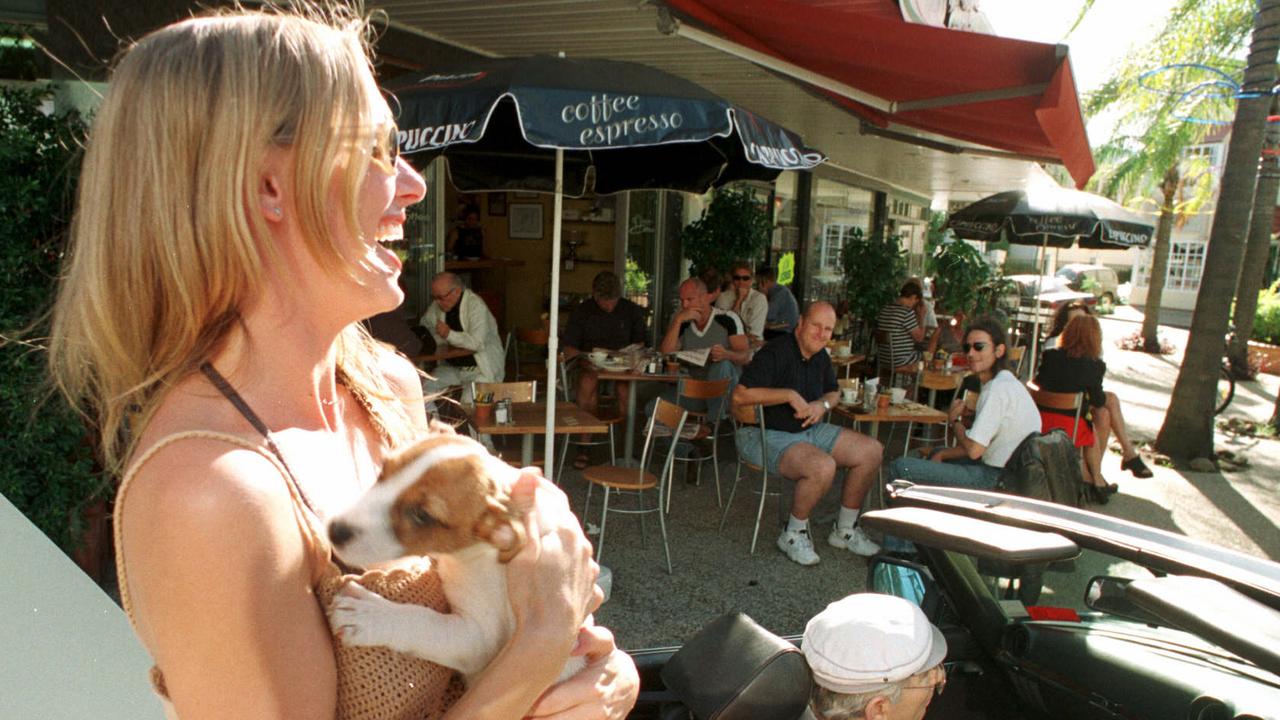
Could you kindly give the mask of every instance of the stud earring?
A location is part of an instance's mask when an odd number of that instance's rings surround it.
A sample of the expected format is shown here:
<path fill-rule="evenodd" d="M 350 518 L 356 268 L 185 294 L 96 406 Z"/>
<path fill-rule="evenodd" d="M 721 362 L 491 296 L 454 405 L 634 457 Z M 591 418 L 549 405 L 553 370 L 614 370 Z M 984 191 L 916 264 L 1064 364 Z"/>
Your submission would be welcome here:
<path fill-rule="evenodd" d="M 282 209 L 279 207 L 272 207 L 272 214 L 277 218 L 282 218 Z"/>

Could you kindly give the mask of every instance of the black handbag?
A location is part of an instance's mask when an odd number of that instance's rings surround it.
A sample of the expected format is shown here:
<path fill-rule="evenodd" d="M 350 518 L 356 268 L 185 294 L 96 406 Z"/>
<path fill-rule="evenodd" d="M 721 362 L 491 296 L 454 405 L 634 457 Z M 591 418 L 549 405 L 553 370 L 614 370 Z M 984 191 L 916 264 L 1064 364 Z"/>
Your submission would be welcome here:
<path fill-rule="evenodd" d="M 661 676 L 666 688 L 676 696 L 697 720 L 797 720 L 806 709 L 812 686 L 812 677 L 804 656 L 796 646 L 764 629 L 748 616 L 732 612 L 714 620 L 686 643 L 663 667 Z"/>

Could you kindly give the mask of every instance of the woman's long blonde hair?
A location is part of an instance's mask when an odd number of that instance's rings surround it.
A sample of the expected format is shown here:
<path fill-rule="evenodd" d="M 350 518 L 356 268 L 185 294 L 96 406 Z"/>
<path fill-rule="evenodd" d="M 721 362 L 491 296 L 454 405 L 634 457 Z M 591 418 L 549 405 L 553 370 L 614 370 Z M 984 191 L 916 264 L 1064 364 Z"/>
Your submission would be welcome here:
<path fill-rule="evenodd" d="M 105 466 L 118 472 L 166 389 L 213 356 L 241 320 L 241 310 L 264 283 L 264 273 L 280 260 L 257 208 L 261 165 L 270 146 L 292 146 L 295 212 L 310 252 L 330 273 L 352 272 L 337 236 L 325 221 L 326 181 L 341 170 L 348 226 L 356 227 L 356 197 L 370 154 L 350 151 L 376 142 L 367 85 L 369 72 L 368 25 L 356 12 L 330 9 L 305 16 L 273 10 L 220 12 L 175 23 L 143 37 L 121 56 L 89 136 L 72 228 L 72 243 L 53 313 L 49 363 L 54 384 L 97 426 Z M 358 323 L 344 330 L 338 341 L 338 367 L 358 396 L 389 399 L 394 395 L 379 370 L 379 348 Z M 408 415 L 398 402 L 370 403 L 374 421 L 394 443 L 408 430 Z"/>

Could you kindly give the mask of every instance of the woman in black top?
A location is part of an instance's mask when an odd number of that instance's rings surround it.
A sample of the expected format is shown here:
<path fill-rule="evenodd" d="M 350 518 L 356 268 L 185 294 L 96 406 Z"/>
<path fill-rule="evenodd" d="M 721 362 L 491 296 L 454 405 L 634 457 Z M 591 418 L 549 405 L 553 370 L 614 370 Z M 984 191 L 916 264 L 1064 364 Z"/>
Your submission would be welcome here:
<path fill-rule="evenodd" d="M 1085 480 L 1092 486 L 1091 493 L 1095 500 L 1103 502 L 1116 490 L 1116 485 L 1106 483 L 1101 474 L 1100 463 L 1110 435 L 1114 431 L 1125 455 L 1121 466 L 1140 478 L 1151 477 L 1151 473 L 1129 440 L 1118 398 L 1112 393 L 1104 391 L 1102 385 L 1107 366 L 1101 359 L 1101 327 L 1096 317 L 1087 314 L 1074 317 L 1066 325 L 1057 348 L 1045 351 L 1035 380 L 1041 389 L 1054 392 L 1084 392 L 1089 411 L 1086 418 L 1092 421 L 1077 428 L 1077 446 L 1083 447 L 1085 463 Z M 1046 418 L 1046 426 L 1061 427 L 1070 434 L 1072 417 L 1064 417 L 1060 423 L 1051 416 Z"/>

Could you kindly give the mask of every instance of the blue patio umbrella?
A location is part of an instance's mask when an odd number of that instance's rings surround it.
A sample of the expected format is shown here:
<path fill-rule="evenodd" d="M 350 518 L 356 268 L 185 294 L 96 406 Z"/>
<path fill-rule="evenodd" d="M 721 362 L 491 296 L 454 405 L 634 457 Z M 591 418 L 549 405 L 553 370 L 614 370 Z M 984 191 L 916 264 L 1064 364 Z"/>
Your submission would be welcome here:
<path fill-rule="evenodd" d="M 1103 196 L 1053 185 L 1047 185 L 1023 190 L 1006 191 L 985 197 L 952 213 L 945 226 L 963 238 L 986 241 L 1007 239 L 1010 243 L 1037 246 L 1039 275 L 1044 276 L 1045 253 L 1048 247 L 1067 248 L 1074 246 L 1091 249 L 1127 249 L 1133 247 L 1145 247 L 1151 243 L 1155 230 L 1154 224 L 1141 215 Z M 1039 305 L 1035 309 L 1029 374 L 1034 377 L 1040 320 Z M 1040 296 L 1038 285 L 1034 296 Z"/>
<path fill-rule="evenodd" d="M 394 96 L 401 153 L 427 159 L 447 157 L 451 182 L 462 191 L 534 191 L 555 193 L 552 241 L 551 298 L 558 298 L 562 195 L 606 194 L 635 189 L 668 189 L 701 193 L 714 186 L 741 179 L 773 179 L 780 171 L 812 169 L 826 158 L 819 152 L 804 146 L 799 136 L 731 103 L 688 80 L 642 65 L 620 61 L 535 56 L 487 60 L 400 79 L 387 86 Z M 551 475 L 558 303 L 551 302 L 547 376 L 547 476 Z"/>

